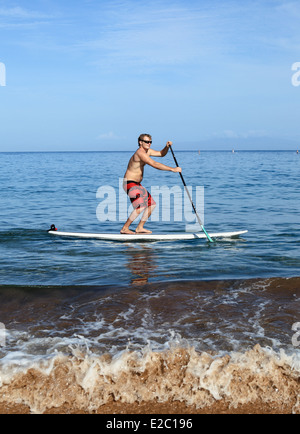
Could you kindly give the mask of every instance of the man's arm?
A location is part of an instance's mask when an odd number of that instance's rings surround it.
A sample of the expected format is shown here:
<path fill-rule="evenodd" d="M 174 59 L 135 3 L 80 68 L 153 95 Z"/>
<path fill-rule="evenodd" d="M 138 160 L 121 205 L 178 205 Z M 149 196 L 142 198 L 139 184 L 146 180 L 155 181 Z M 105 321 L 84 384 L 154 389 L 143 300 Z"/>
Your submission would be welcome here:
<path fill-rule="evenodd" d="M 172 146 L 172 142 L 170 141 L 168 141 L 164 149 L 160 151 L 156 151 L 152 149 L 149 150 L 148 155 L 155 157 L 163 157 L 168 153 L 170 145 L 171 146 Z"/>
<path fill-rule="evenodd" d="M 181 172 L 181 168 L 175 167 L 177 168 L 173 168 L 165 165 L 161 163 L 155 161 L 145 152 L 141 149 L 140 148 L 137 152 L 137 154 L 142 161 L 146 164 L 147 164 L 156 169 L 161 170 L 175 172 Z"/>

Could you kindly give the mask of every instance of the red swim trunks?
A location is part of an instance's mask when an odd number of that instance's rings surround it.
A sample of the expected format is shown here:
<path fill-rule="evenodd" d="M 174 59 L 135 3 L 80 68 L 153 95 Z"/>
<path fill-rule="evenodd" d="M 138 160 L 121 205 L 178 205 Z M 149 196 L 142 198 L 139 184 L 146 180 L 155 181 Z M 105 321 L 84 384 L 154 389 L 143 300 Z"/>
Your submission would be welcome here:
<path fill-rule="evenodd" d="M 125 185 L 126 192 L 130 199 L 133 207 L 135 209 L 145 208 L 156 205 L 156 204 L 149 192 L 139 183 L 134 181 L 128 181 Z"/>

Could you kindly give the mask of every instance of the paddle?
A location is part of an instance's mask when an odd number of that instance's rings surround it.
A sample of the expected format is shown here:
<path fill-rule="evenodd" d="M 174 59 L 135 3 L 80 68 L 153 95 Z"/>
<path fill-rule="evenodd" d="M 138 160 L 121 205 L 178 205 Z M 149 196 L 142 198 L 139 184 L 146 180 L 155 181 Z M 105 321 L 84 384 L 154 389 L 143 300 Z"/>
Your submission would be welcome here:
<path fill-rule="evenodd" d="M 204 227 L 198 214 L 194 204 L 191 197 L 188 189 L 184 179 L 182 173 L 179 173 L 184 186 L 190 201 L 196 216 L 201 228 L 209 241 L 209 242 L 213 243 L 213 241 L 212 239 L 207 232 Z M 175 156 L 175 155 L 171 145 L 170 147 L 176 166 L 179 167 L 180 167 Z"/>

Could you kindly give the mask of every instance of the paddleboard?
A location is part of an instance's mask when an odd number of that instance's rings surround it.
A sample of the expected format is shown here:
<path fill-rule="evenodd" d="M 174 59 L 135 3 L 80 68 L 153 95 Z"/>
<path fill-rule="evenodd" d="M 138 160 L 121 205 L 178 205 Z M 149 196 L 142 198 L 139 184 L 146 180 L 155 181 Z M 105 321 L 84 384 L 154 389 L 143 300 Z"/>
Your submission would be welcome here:
<path fill-rule="evenodd" d="M 206 236 L 203 232 L 199 233 L 179 233 L 157 234 L 130 234 L 98 233 L 87 233 L 67 232 L 63 232 L 56 230 L 51 230 L 47 232 L 52 235 L 63 237 L 68 237 L 86 239 L 96 239 L 108 241 L 130 242 L 143 241 L 176 241 L 185 240 L 202 239 L 206 239 Z M 211 233 L 209 234 L 211 238 L 220 239 L 232 238 L 236 238 L 248 232 L 249 231 L 245 231 L 227 232 Z"/>

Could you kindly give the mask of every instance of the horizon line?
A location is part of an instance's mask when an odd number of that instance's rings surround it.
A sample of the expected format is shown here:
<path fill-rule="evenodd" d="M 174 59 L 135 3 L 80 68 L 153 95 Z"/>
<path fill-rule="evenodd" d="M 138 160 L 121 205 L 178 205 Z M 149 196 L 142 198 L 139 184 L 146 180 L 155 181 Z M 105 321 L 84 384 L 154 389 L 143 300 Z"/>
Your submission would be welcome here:
<path fill-rule="evenodd" d="M 245 152 L 293 152 L 300 153 L 300 148 L 288 149 L 236 149 L 232 148 L 232 149 L 190 149 L 184 150 L 180 149 L 176 149 L 176 152 L 228 152 L 232 153 Z M 44 151 L 0 151 L 0 154 L 5 154 L 38 153 L 95 153 L 105 153 L 134 152 L 134 150 L 66 150 Z"/>

